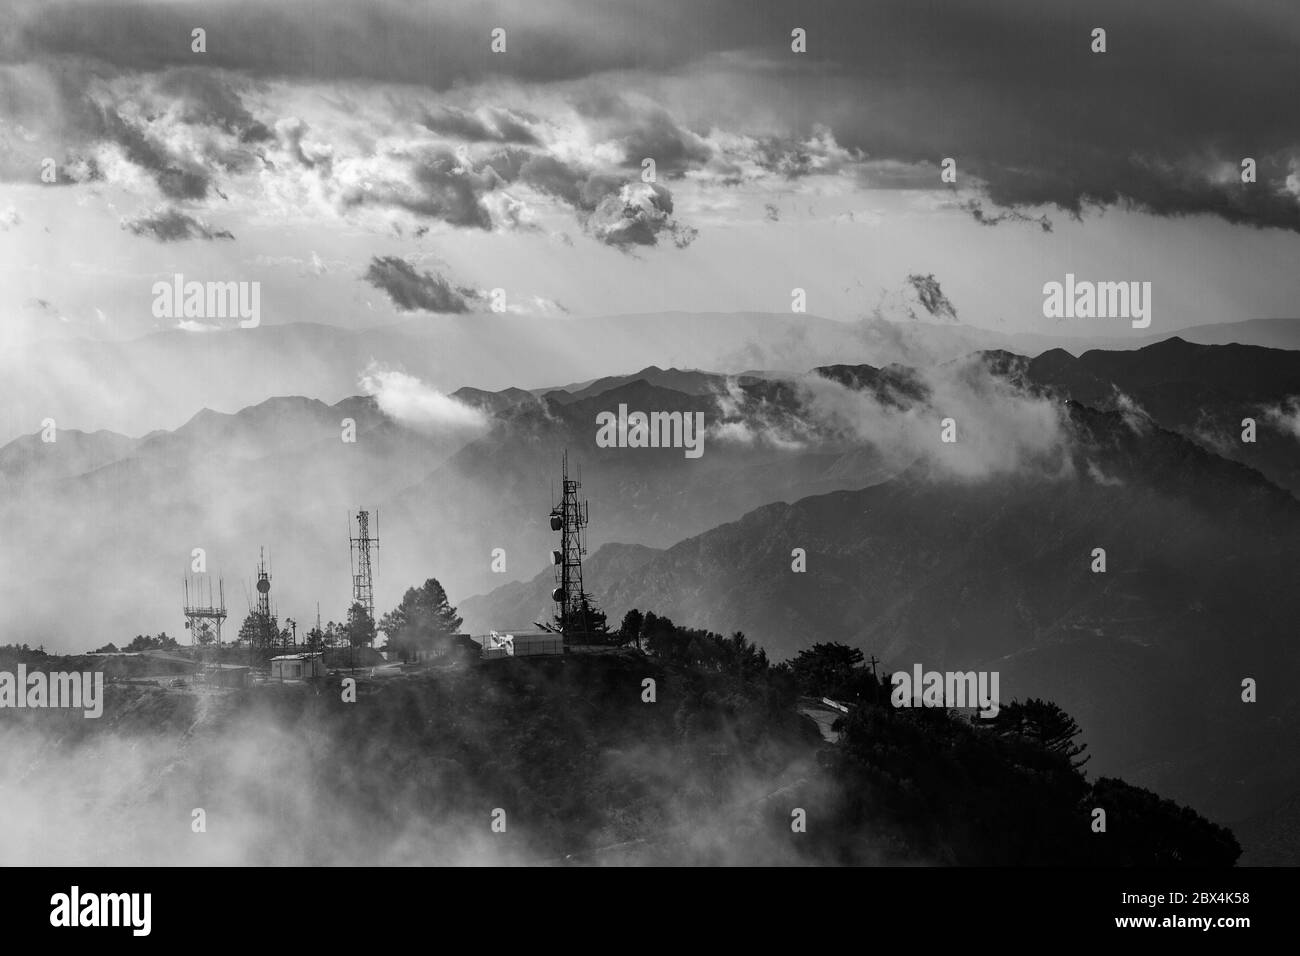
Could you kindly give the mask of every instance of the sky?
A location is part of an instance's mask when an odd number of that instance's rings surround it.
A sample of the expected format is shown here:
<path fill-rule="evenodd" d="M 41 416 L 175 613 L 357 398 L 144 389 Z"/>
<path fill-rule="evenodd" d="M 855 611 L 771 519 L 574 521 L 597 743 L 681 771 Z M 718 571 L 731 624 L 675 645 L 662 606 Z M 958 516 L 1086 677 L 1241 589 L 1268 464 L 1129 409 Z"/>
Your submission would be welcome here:
<path fill-rule="evenodd" d="M 1112 336 L 1127 323 L 1043 316 L 1044 285 L 1072 273 L 1082 280 L 1152 282 L 1152 326 L 1136 335 L 1208 323 L 1294 315 L 1300 275 L 1300 122 L 1293 92 L 1300 87 L 1300 8 L 1285 2 L 1092 2 L 1083 7 L 1017 0 L 957 2 L 714 0 L 515 2 L 151 0 L 16 0 L 0 12 L 0 347 L 43 348 L 65 336 L 128 339 L 174 327 L 202 335 L 235 328 L 237 318 L 154 315 L 154 282 L 172 279 L 260 282 L 263 323 L 316 322 L 361 329 L 428 314 L 487 311 L 498 288 L 506 310 L 538 319 L 667 311 L 790 311 L 793 288 L 805 289 L 808 313 L 847 321 L 871 315 L 909 275 L 934 275 L 963 323 L 1001 330 Z M 1241 182 L 1242 158 L 1255 159 L 1257 181 Z M 943 159 L 955 159 L 956 183 L 940 180 Z M 1106 52 L 1092 52 L 1094 28 L 1106 29 Z M 794 29 L 804 30 L 806 52 L 792 50 Z M 655 160 L 655 182 L 642 181 L 645 159 Z M 504 29 L 504 52 L 492 51 L 494 29 Z M 204 52 L 194 50 L 193 29 L 204 29 Z"/>

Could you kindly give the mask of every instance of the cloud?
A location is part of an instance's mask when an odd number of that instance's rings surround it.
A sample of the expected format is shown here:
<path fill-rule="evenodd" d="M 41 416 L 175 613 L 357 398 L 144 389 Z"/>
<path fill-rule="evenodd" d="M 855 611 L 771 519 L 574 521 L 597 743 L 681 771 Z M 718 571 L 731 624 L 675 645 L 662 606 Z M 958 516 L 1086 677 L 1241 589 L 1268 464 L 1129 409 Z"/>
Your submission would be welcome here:
<path fill-rule="evenodd" d="M 557 315 L 568 314 L 569 310 L 561 303 L 553 299 L 537 295 L 512 295 L 506 297 L 504 307 L 497 310 L 506 314 L 523 315 Z M 471 294 L 471 290 L 460 290 L 487 309 L 494 305 L 489 290 L 480 290 Z"/>
<path fill-rule="evenodd" d="M 464 295 L 471 290 L 455 290 L 446 279 L 428 272 L 420 273 L 409 263 L 398 256 L 373 257 L 364 278 L 371 284 L 385 291 L 400 311 L 424 311 L 440 313 L 462 313 L 469 310 Z"/>
<path fill-rule="evenodd" d="M 872 189 L 934 189 L 941 181 L 941 170 L 937 163 L 927 161 L 907 162 L 887 158 L 883 159 L 867 159 L 856 165 L 856 176 L 863 186 Z"/>
<path fill-rule="evenodd" d="M 946 318 L 956 322 L 957 316 L 955 308 L 942 291 L 938 282 L 933 275 L 909 274 L 905 281 L 915 292 L 922 306 L 929 315 L 938 318 Z"/>
<path fill-rule="evenodd" d="M 1092 54 L 1089 31 L 1070 10 L 1022 0 L 920 10 L 909 0 L 882 0 L 867 10 L 856 0 L 827 0 L 797 14 L 811 41 L 807 55 L 790 55 L 786 32 L 771 29 L 790 13 L 780 0 L 663 1 L 649 20 L 632 4 L 566 0 L 556 7 L 504 0 L 496 7 L 509 32 L 508 54 L 490 55 L 486 23 L 472 0 L 426 6 L 395 0 L 333 3 L 327 16 L 306 0 L 267 5 L 244 0 L 214 0 L 204 6 L 210 51 L 199 58 L 189 50 L 190 5 L 134 0 L 15 0 L 0 41 L 0 93 L 11 121 L 0 128 L 0 176 L 31 180 L 42 157 L 58 151 L 70 180 L 125 180 L 143 170 L 165 199 L 198 202 L 240 178 L 252 194 L 283 193 L 285 209 L 304 196 L 341 213 L 377 206 L 466 228 L 517 228 L 508 218 L 498 223 L 483 197 L 518 178 L 583 214 L 596 210 L 645 156 L 653 156 L 664 180 L 692 177 L 709 186 L 841 176 L 863 189 L 933 188 L 938 158 L 952 155 L 977 197 L 962 206 L 982 225 L 1029 220 L 1050 229 L 1042 206 L 1080 217 L 1096 207 L 1135 208 L 1158 216 L 1211 215 L 1235 223 L 1300 231 L 1300 115 L 1275 95 L 1300 79 L 1293 49 L 1300 13 L 1282 4 L 1239 5 L 1228 0 L 1097 1 L 1094 20 L 1107 24 L 1110 49 Z M 609 207 L 599 233 L 618 247 L 646 245 L 655 231 Z M 299 125 L 294 116 L 334 109 L 328 127 Z M 1239 163 L 1247 155 L 1258 163 L 1258 183 L 1242 184 Z M 1204 34 L 1203 23 L 1232 23 L 1232 42 Z"/>
<path fill-rule="evenodd" d="M 882 290 L 880 298 L 873 310 L 875 318 L 895 320 L 905 319 L 915 321 L 921 320 L 944 322 L 955 325 L 958 321 L 956 308 L 943 292 L 938 281 L 933 274 L 909 274 L 899 289 L 892 292 Z"/>
<path fill-rule="evenodd" d="M 492 174 L 469 169 L 453 152 L 441 149 L 420 150 L 399 168 L 399 173 L 392 178 L 373 183 L 367 182 L 349 190 L 343 199 L 347 206 L 370 205 L 394 206 L 422 216 L 443 220 L 452 225 L 491 230 L 491 219 L 479 196 L 492 186 Z"/>
<path fill-rule="evenodd" d="M 1067 440 L 1059 409 L 1052 401 L 1027 394 L 991 371 L 982 356 L 972 355 L 963 360 L 915 372 L 925 397 L 917 399 L 892 391 L 883 396 L 869 390 L 851 390 L 833 381 L 807 378 L 804 383 L 814 415 L 876 448 L 902 466 L 921 459 L 945 474 L 972 479 L 1031 470 L 1055 474 L 1063 466 L 1058 454 Z M 956 424 L 956 442 L 941 442 L 942 420 L 949 418 Z"/>
<path fill-rule="evenodd" d="M 126 172 L 142 173 L 165 198 L 191 201 L 207 199 L 216 179 L 230 174 L 252 172 L 257 150 L 269 136 L 266 126 L 254 118 L 242 99 L 248 81 L 197 68 L 119 75 L 99 64 L 74 60 L 54 62 L 36 61 L 0 65 L 0 91 L 7 103 L 7 122 L 0 125 L 0 178 L 36 182 L 47 158 L 59 165 L 58 183 L 98 182 L 114 175 L 130 186 L 137 183 Z"/>
<path fill-rule="evenodd" d="M 483 411 L 461 402 L 426 384 L 416 377 L 372 361 L 358 381 L 366 394 L 374 397 L 382 411 L 402 424 L 425 431 L 480 430 L 487 427 L 490 418 Z"/>
<path fill-rule="evenodd" d="M 1279 405 L 1263 408 L 1263 414 L 1266 421 L 1280 431 L 1300 440 L 1300 396 L 1292 396 Z"/>
<path fill-rule="evenodd" d="M 790 138 L 768 138 L 754 142 L 754 148 L 751 157 L 760 168 L 790 179 L 838 173 L 850 164 L 862 161 L 865 157 L 860 151 L 841 147 L 836 141 L 833 131 L 825 125 L 817 124 L 808 138 L 801 140 Z"/>
<path fill-rule="evenodd" d="M 1088 458 L 1086 468 L 1088 476 L 1096 483 L 1103 486 L 1122 486 L 1125 482 L 1121 478 L 1106 475 L 1098 465 Z"/>
<path fill-rule="evenodd" d="M 658 175 L 679 176 L 688 170 L 706 164 L 712 156 L 713 150 L 706 139 L 682 128 L 664 108 L 655 106 L 615 136 L 624 148 L 624 164 L 640 168 L 645 158 L 654 158 Z"/>
<path fill-rule="evenodd" d="M 680 249 L 695 239 L 696 231 L 690 227 L 681 225 L 672 219 L 673 206 L 672 195 L 668 188 L 658 183 L 635 182 L 624 184 L 617 193 L 605 197 L 592 212 L 587 222 L 588 228 L 594 237 L 607 244 L 624 248 L 637 245 L 655 246 L 661 234 L 667 233 Z"/>
<path fill-rule="evenodd" d="M 1033 217 L 1013 209 L 1004 210 L 994 215 L 990 215 L 984 211 L 983 204 L 979 199 L 973 198 L 957 204 L 957 208 L 969 213 L 977 223 L 987 226 L 995 226 L 1007 221 L 1016 222 L 1034 223 L 1038 224 L 1043 232 L 1050 232 L 1054 229 L 1051 220 L 1044 214 L 1037 217 Z"/>
<path fill-rule="evenodd" d="M 810 374 L 791 379 L 787 385 L 797 400 L 792 404 L 758 401 L 734 387 L 718 399 L 720 417 L 710 433 L 719 440 L 792 449 L 809 445 L 871 448 L 887 470 L 899 471 L 923 462 L 938 476 L 970 480 L 1027 472 L 1060 477 L 1073 468 L 1064 452 L 1070 440 L 1060 407 L 1047 398 L 1027 393 L 995 371 L 986 356 L 973 354 L 957 361 L 920 369 L 894 366 L 883 369 L 864 368 L 864 377 L 857 383 Z M 942 442 L 943 420 L 950 418 L 955 422 L 956 442 Z"/>
<path fill-rule="evenodd" d="M 423 124 L 431 131 L 453 138 L 476 142 L 496 142 L 529 145 L 536 145 L 538 141 L 526 122 L 508 110 L 500 109 L 484 109 L 480 111 L 469 111 L 450 106 L 441 106 L 428 111 L 422 119 Z"/>
<path fill-rule="evenodd" d="M 189 239 L 202 239 L 206 240 L 223 239 L 233 240 L 234 236 L 228 230 L 214 230 L 208 225 L 174 208 L 160 208 L 150 213 L 142 214 L 133 218 L 123 217 L 121 223 L 123 228 L 135 235 L 152 238 L 161 242 L 179 241 Z"/>
<path fill-rule="evenodd" d="M 1147 435 L 1154 426 L 1151 418 L 1139 404 L 1130 396 L 1125 393 L 1115 389 L 1114 398 L 1116 409 L 1120 412 L 1123 422 L 1135 435 Z"/>
<path fill-rule="evenodd" d="M 508 29 L 508 54 L 495 56 L 489 52 L 491 23 L 484 19 L 478 0 L 441 0 L 435 5 L 404 0 L 336 0 L 325 12 L 315 0 L 284 0 L 271 6 L 252 0 L 212 0 L 204 5 L 202 23 L 208 36 L 205 64 L 254 76 L 418 84 L 441 90 L 498 73 L 535 80 L 556 80 L 619 67 L 640 57 L 643 62 L 681 63 L 693 55 L 689 47 L 678 47 L 644 29 L 644 20 L 625 8 L 609 10 L 566 1 L 544 11 L 528 0 L 498 0 L 493 13 Z M 190 32 L 196 24 L 190 3 L 149 0 L 14 0 L 13 23 L 1 51 L 14 55 L 38 53 L 48 56 L 91 57 L 123 70 L 191 65 Z"/>
<path fill-rule="evenodd" d="M 244 103 L 241 94 L 227 77 L 220 73 L 192 66 L 165 71 L 160 75 L 157 88 L 159 93 L 171 100 L 182 122 L 192 125 L 216 126 L 246 142 L 259 142 L 269 139 L 271 134 L 267 127 L 253 116 Z"/>
<path fill-rule="evenodd" d="M 309 131 L 308 124 L 296 117 L 288 117 L 275 122 L 275 135 L 282 148 L 299 164 L 309 169 L 314 169 L 320 166 L 323 173 L 328 176 L 333 155 L 333 149 L 328 144 L 308 142 L 304 140 Z"/>
<path fill-rule="evenodd" d="M 459 90 L 445 102 L 431 104 L 421 91 L 372 85 L 303 88 L 285 79 L 255 80 L 227 69 L 170 68 L 118 74 L 82 65 L 63 70 L 34 62 L 10 69 L 10 98 L 21 122 L 47 127 L 41 135 L 62 144 L 64 181 L 105 182 L 142 195 L 150 182 L 163 199 L 201 206 L 220 200 L 255 218 L 348 217 L 379 229 L 426 229 L 430 220 L 458 228 L 552 233 L 538 224 L 547 207 L 566 207 L 602 242 L 623 248 L 658 244 L 665 233 L 678 249 L 692 243 L 697 230 L 671 219 L 672 195 L 664 185 L 629 182 L 628 171 L 650 156 L 664 179 L 689 178 L 708 188 L 746 181 L 778 185 L 813 176 L 847 175 L 864 157 L 839 145 L 829 128 L 817 125 L 806 136 L 750 135 L 718 128 L 691 129 L 652 95 L 630 91 L 611 95 L 606 84 L 585 83 L 563 91 L 504 84 Z M 13 173 L 28 178 L 43 147 L 30 145 Z"/>

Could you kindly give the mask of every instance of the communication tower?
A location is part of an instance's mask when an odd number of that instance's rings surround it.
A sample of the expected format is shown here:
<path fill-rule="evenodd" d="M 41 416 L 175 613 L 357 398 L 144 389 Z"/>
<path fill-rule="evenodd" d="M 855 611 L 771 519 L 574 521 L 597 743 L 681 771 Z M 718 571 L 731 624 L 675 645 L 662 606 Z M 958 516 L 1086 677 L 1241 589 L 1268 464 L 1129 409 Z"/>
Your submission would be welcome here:
<path fill-rule="evenodd" d="M 191 637 L 191 647 L 195 649 L 196 663 L 200 660 L 201 648 L 209 642 L 205 638 L 211 636 L 215 649 L 215 661 L 220 662 L 221 642 L 221 627 L 227 616 L 224 595 L 224 582 L 219 578 L 215 597 L 210 577 L 192 575 L 184 577 L 184 614 L 186 618 L 185 626 Z M 206 582 L 206 596 L 202 593 Z"/>
<path fill-rule="evenodd" d="M 560 547 L 551 551 L 552 562 L 555 566 L 556 586 L 552 592 L 552 598 L 558 607 L 556 615 L 559 629 L 565 637 L 566 643 L 585 641 L 590 633 L 589 620 L 589 601 L 583 587 L 582 570 L 582 558 L 586 551 L 583 532 L 589 521 L 587 501 L 577 499 L 581 481 L 569 477 L 566 449 L 562 459 L 562 489 L 560 501 L 552 507 L 549 518 L 551 530 L 560 533 Z"/>
<path fill-rule="evenodd" d="M 353 537 L 351 519 L 349 521 L 350 559 L 353 585 L 352 594 L 352 603 L 362 605 L 371 621 L 375 622 L 372 550 L 377 552 L 379 544 L 378 530 L 379 528 L 378 511 L 375 512 L 375 537 L 371 537 L 368 511 L 362 510 L 356 514 L 357 532 Z"/>

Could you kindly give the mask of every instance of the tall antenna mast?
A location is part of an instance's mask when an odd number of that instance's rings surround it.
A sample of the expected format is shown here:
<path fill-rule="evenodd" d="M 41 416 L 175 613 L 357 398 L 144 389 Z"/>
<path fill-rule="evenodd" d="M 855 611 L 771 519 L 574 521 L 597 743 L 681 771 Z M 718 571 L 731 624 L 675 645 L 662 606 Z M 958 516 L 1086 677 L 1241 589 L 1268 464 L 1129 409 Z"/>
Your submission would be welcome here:
<path fill-rule="evenodd" d="M 372 551 L 377 552 L 379 544 L 378 533 L 378 515 L 376 511 L 376 535 L 371 537 L 369 523 L 370 513 L 364 509 L 357 513 L 357 533 L 355 537 L 351 536 L 351 523 L 349 523 L 350 556 L 353 584 L 353 604 L 360 604 L 366 612 L 371 622 L 375 621 L 374 612 L 373 569 Z"/>
<path fill-rule="evenodd" d="M 279 636 L 273 624 L 274 619 L 272 613 L 270 603 L 271 577 L 265 561 L 264 547 L 259 552 L 258 576 L 256 588 L 258 594 L 257 601 L 257 626 L 262 639 L 263 646 L 270 647 L 277 643 Z"/>
<path fill-rule="evenodd" d="M 567 449 L 562 456 L 562 495 L 558 505 L 553 505 L 550 515 L 550 528 L 560 533 L 560 548 L 552 551 L 552 560 L 556 567 L 556 585 L 551 598 L 556 602 L 559 628 L 568 643 L 587 643 L 590 639 L 590 627 L 588 617 L 588 604 L 583 586 L 581 561 L 586 552 L 583 532 L 589 521 L 587 503 L 578 499 L 581 481 L 569 478 Z"/>

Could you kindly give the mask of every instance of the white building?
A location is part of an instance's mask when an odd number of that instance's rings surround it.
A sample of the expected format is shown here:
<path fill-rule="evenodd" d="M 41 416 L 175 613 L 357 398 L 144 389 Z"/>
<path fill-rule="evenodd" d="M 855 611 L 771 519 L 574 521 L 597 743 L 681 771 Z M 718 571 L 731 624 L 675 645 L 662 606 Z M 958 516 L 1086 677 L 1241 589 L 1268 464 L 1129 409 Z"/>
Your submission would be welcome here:
<path fill-rule="evenodd" d="M 271 659 L 271 680 L 298 680 L 327 676 L 322 654 L 303 653 L 299 654 L 279 656 Z"/>
<path fill-rule="evenodd" d="M 537 631 L 505 633 L 493 630 L 488 635 L 472 637 L 482 645 L 482 659 L 489 660 L 507 657 L 543 656 L 560 655 L 564 654 L 564 641 L 562 635 L 546 631 Z"/>

